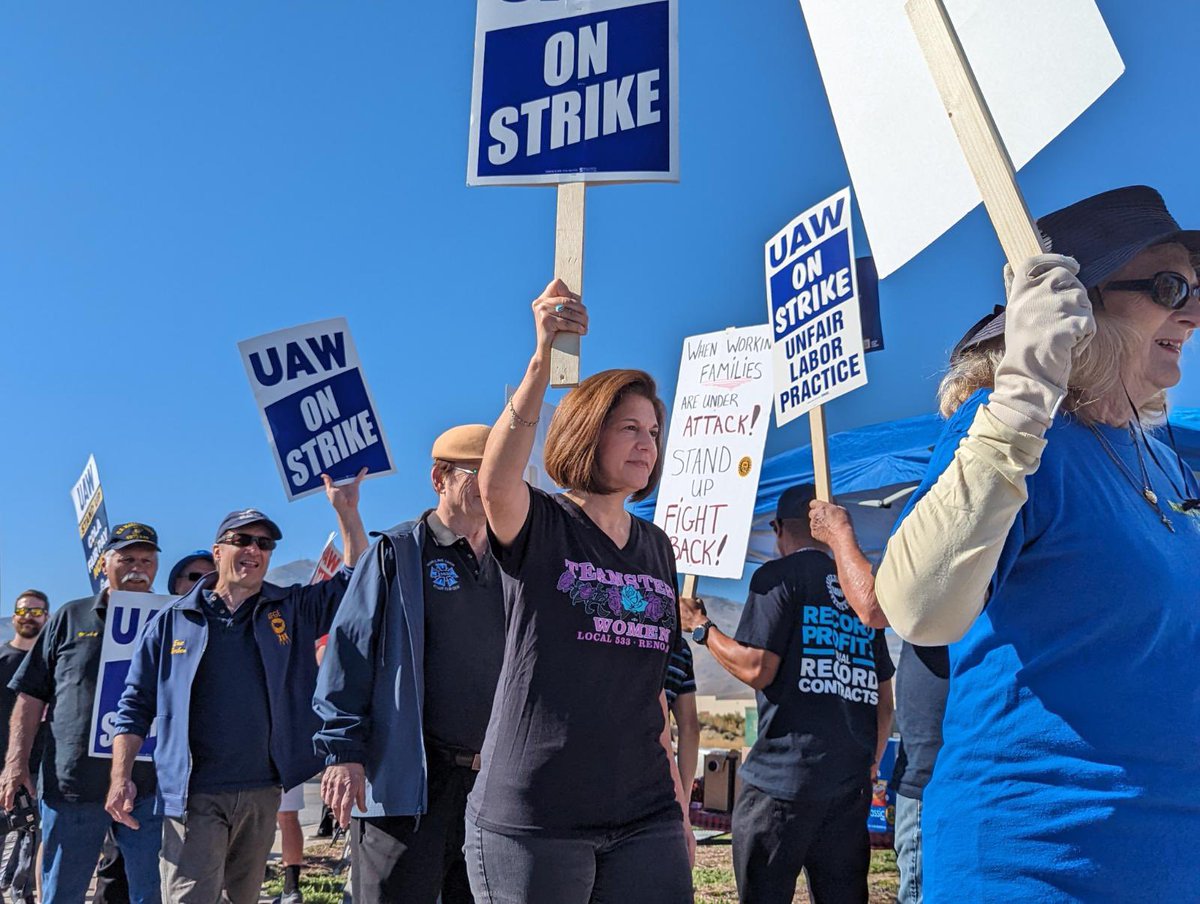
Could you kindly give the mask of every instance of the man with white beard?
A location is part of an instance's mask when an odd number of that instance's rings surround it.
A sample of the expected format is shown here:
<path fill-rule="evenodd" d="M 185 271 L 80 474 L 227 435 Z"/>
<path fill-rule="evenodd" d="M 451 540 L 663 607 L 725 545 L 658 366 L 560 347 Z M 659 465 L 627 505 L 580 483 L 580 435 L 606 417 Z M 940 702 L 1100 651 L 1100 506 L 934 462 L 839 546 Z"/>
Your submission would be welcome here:
<path fill-rule="evenodd" d="M 23 787 L 34 797 L 37 789 L 29 770 L 30 751 L 45 713 L 48 731 L 41 770 L 41 820 L 43 836 L 42 904 L 83 901 L 107 832 L 115 824 L 104 808 L 109 779 L 108 760 L 87 755 L 108 602 L 108 588 L 92 596 L 66 603 L 52 615 L 8 686 L 18 695 L 10 724 L 9 744 L 0 781 L 0 806 L 11 810 L 18 788 Z M 124 855 L 132 904 L 159 904 L 158 860 L 161 841 L 161 817 L 154 814 L 156 785 L 153 764 L 137 764 L 139 795 L 134 811 L 151 831 L 133 832 L 122 826 L 115 827 L 116 842 Z M 157 571 L 159 546 L 154 528 L 133 521 L 114 527 L 105 550 L 105 573 L 111 590 L 150 592 Z"/>

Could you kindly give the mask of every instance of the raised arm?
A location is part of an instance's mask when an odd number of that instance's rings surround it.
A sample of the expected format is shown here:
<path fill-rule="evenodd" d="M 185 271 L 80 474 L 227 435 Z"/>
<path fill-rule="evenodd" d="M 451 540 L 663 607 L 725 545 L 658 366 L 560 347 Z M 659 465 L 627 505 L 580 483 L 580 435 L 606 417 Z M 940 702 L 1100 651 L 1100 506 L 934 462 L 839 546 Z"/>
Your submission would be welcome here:
<path fill-rule="evenodd" d="M 1005 320 L 1005 350 L 989 401 L 979 411 L 945 471 L 913 508 L 890 539 L 874 583 L 878 601 L 895 631 L 909 642 L 929 646 L 954 642 L 964 635 L 983 608 L 1004 544 L 1027 497 L 1026 479 L 1038 469 L 1047 431 L 1066 395 L 1074 359 L 1090 341 L 1096 327 L 1087 293 L 1077 278 L 1078 263 L 1060 255 L 1038 255 L 1024 262 L 1012 283 Z"/>
<path fill-rule="evenodd" d="M 366 532 L 358 510 L 360 484 L 369 470 L 364 466 L 353 480 L 337 486 L 327 474 L 322 475 L 327 496 L 335 512 L 343 542 L 344 560 L 347 567 L 353 568 L 369 544 Z"/>
<path fill-rule="evenodd" d="M 875 592 L 875 580 L 871 564 L 859 547 L 848 513 L 843 507 L 819 500 L 813 500 L 810 505 L 810 530 L 813 538 L 831 548 L 837 569 L 839 583 L 849 604 L 864 625 L 873 628 L 883 628 L 888 626 L 887 616 L 879 605 Z"/>
<path fill-rule="evenodd" d="M 555 338 L 561 331 L 586 335 L 588 319 L 586 309 L 577 295 L 571 292 L 561 280 L 555 278 L 532 304 L 536 334 L 535 350 L 523 378 L 489 436 L 479 475 L 479 486 L 490 529 L 500 543 L 507 545 L 515 540 L 525 522 L 529 508 L 529 495 L 523 476 L 534 443 L 536 426 L 550 378 L 550 351 Z"/>

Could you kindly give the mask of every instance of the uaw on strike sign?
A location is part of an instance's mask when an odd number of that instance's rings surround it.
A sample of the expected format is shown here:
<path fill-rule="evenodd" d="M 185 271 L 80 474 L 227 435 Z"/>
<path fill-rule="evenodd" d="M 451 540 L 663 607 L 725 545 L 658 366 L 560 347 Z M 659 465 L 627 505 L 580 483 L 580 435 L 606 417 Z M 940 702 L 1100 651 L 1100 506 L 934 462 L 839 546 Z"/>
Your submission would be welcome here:
<path fill-rule="evenodd" d="M 678 181 L 677 62 L 677 0 L 478 0 L 468 171 L 468 185 L 622 181 Z"/>
<path fill-rule="evenodd" d="M 768 313 L 773 342 L 774 402 L 777 424 L 781 426 L 817 407 L 867 383 L 851 223 L 850 196 L 848 187 L 798 216 L 765 245 L 765 254 Z"/>
<path fill-rule="evenodd" d="M 351 479 L 365 466 L 370 477 L 393 473 L 393 461 L 345 319 L 335 318 L 262 335 L 238 344 L 289 501 L 323 490 L 323 472 L 337 482 Z"/>

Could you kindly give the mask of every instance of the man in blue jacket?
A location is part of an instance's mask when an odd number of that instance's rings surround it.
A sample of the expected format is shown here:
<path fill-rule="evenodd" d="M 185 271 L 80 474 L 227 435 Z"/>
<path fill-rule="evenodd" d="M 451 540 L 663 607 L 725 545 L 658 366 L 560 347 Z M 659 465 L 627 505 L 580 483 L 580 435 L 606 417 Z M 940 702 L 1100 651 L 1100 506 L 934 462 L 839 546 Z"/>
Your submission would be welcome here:
<path fill-rule="evenodd" d="M 311 737 L 319 724 L 308 702 L 316 681 L 315 641 L 328 630 L 349 581 L 349 571 L 368 544 L 358 511 L 359 485 L 366 469 L 352 482 L 338 487 L 326 476 L 326 493 L 335 511 L 344 542 L 346 568 L 325 583 L 284 588 L 264 582 L 272 551 L 282 534 L 276 523 L 254 508 L 232 512 L 221 522 L 212 551 L 216 570 L 151 622 L 136 646 L 118 712 L 107 810 L 115 820 L 136 830 L 138 823 L 131 811 L 137 790 L 130 778 L 134 759 L 157 717 L 156 771 L 163 821 L 161 867 L 163 898 L 175 904 L 224 900 L 237 904 L 257 902 L 275 830 L 281 787 L 293 787 L 317 774 L 322 764 L 311 750 Z"/>
<path fill-rule="evenodd" d="M 332 629 L 313 704 L 324 723 L 314 740 L 327 765 L 321 791 L 339 823 L 351 826 L 354 901 L 381 902 L 464 904 L 472 901 L 463 856 L 466 798 L 474 783 L 504 650 L 504 608 L 499 568 L 489 553 L 485 520 L 476 477 L 490 428 L 469 424 L 446 431 L 433 443 L 431 480 L 438 497 L 437 508 L 384 533 L 359 564 Z"/>

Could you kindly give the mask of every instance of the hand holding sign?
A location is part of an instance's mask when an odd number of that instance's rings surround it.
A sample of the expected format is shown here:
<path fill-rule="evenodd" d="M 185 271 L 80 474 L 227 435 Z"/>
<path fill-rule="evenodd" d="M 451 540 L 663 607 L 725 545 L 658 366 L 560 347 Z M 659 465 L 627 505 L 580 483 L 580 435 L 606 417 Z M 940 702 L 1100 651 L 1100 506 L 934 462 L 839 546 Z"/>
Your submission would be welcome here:
<path fill-rule="evenodd" d="M 360 484 L 368 472 L 368 468 L 363 466 L 354 478 L 337 484 L 328 474 L 321 474 L 327 498 L 336 512 L 345 512 L 357 510 L 359 504 Z"/>
<path fill-rule="evenodd" d="M 557 337 L 562 333 L 586 335 L 588 327 L 588 315 L 586 307 L 580 300 L 578 295 L 570 291 L 561 279 L 556 278 L 551 281 L 543 292 L 532 304 L 534 314 L 536 337 L 536 349 L 539 357 L 547 357 Z"/>

